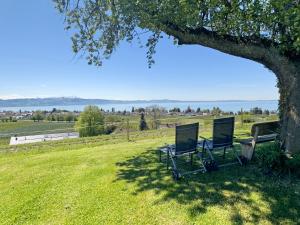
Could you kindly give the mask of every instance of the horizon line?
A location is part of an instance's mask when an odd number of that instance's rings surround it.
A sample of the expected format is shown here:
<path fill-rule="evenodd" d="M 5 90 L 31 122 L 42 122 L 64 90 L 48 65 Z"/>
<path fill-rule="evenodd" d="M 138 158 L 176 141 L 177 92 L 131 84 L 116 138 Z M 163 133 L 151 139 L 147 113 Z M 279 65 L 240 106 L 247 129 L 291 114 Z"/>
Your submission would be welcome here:
<path fill-rule="evenodd" d="M 71 99 L 91 100 L 96 100 L 115 101 L 122 101 L 126 102 L 137 101 L 168 101 L 187 102 L 213 102 L 232 101 L 277 101 L 280 99 L 216 99 L 196 100 L 191 100 L 183 99 L 185 100 L 171 99 L 164 98 L 160 99 L 116 99 L 96 98 L 87 98 L 72 96 L 63 96 L 59 97 L 29 97 L 5 98 L 0 98 L 1 101 L 5 101 L 22 100 L 31 100 L 42 99 L 40 100 L 49 99 L 64 99 L 62 98 Z"/>

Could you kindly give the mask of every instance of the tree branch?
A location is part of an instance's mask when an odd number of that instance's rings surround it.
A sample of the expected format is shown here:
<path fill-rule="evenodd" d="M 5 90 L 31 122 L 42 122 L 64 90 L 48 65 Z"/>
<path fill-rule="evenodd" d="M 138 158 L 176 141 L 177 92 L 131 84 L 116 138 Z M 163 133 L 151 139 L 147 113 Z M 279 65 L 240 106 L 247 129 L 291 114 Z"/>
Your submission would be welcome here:
<path fill-rule="evenodd" d="M 164 28 L 163 30 L 165 33 L 178 39 L 178 44 L 181 45 L 188 44 L 186 45 L 195 44 L 200 45 L 218 50 L 218 51 L 240 57 L 252 60 L 266 65 L 270 64 L 274 55 L 275 45 L 277 44 L 260 38 L 249 37 L 245 38 L 236 37 L 228 35 L 220 35 L 215 32 L 209 30 L 204 28 L 192 29 L 188 28 L 182 29 L 175 25 L 168 22 L 164 24 Z"/>

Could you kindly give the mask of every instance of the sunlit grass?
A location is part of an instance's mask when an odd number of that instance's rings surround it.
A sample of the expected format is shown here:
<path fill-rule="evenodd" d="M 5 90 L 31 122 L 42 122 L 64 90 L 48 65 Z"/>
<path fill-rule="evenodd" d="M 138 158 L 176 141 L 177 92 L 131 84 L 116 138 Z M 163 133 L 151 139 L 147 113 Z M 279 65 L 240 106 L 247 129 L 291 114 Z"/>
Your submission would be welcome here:
<path fill-rule="evenodd" d="M 178 182 L 174 182 L 170 174 L 162 163 L 158 162 L 156 151 L 157 147 L 174 140 L 174 136 L 166 135 L 161 137 L 150 131 L 130 142 L 123 137 L 100 141 L 99 137 L 82 139 L 86 144 L 63 145 L 64 141 L 52 146 L 48 144 L 40 144 L 32 150 L 4 153 L 0 153 L 0 224 L 245 224 L 277 224 L 281 223 L 292 224 L 299 223 L 300 194 L 298 181 L 288 184 L 279 182 L 275 179 L 263 175 L 253 164 L 246 167 L 234 166 L 211 173 L 192 175 Z M 96 140 L 95 145 L 89 144 L 92 140 Z"/>

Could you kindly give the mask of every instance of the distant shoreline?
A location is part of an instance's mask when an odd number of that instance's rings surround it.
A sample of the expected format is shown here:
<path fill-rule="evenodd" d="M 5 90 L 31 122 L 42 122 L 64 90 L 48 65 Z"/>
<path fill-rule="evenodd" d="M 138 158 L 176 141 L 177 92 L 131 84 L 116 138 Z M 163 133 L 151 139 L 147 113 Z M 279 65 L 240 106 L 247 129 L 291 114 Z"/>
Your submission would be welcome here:
<path fill-rule="evenodd" d="M 171 100 L 167 99 L 149 100 L 118 100 L 98 99 L 94 99 L 72 98 L 62 97 L 60 98 L 35 98 L 13 99 L 8 99 L 6 100 L 0 99 L 0 108 L 9 107 L 32 107 L 53 106 L 57 106 L 88 105 L 97 105 L 120 104 L 164 104 L 173 103 L 171 104 L 178 103 L 213 103 L 213 102 L 217 103 L 224 102 L 222 103 L 231 102 L 258 102 L 275 101 L 279 101 L 277 100 L 220 100 L 198 100 L 200 101 L 190 100 L 185 101 L 183 100 Z"/>
<path fill-rule="evenodd" d="M 82 111 L 86 105 L 95 105 L 102 109 L 106 111 L 114 109 L 116 111 L 132 111 L 132 108 L 146 108 L 155 105 L 162 107 L 168 110 L 175 108 L 180 108 L 181 110 L 185 110 L 189 107 L 194 110 L 198 108 L 202 109 L 212 109 L 215 107 L 219 107 L 222 111 L 227 112 L 237 112 L 241 110 L 248 111 L 256 107 L 266 110 L 277 111 L 278 107 L 278 100 L 267 100 L 245 101 L 238 101 L 233 101 L 182 101 L 146 101 L 120 102 L 104 102 L 100 103 L 94 102 L 87 102 L 84 104 L 63 104 L 43 105 L 43 104 L 32 106 L 0 106 L 0 111 L 12 111 L 16 112 L 20 110 L 23 111 L 35 111 L 39 110 L 46 111 L 50 111 L 54 108 L 62 110 L 73 111 Z"/>

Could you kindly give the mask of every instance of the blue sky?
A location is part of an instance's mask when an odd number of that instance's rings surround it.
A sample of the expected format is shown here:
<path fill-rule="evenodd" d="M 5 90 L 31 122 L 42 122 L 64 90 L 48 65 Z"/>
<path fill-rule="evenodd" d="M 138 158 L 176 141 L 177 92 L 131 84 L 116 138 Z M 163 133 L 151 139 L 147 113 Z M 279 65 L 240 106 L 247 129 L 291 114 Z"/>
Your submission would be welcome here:
<path fill-rule="evenodd" d="M 99 68 L 87 65 L 85 59 L 76 57 L 71 50 L 70 34 L 64 30 L 63 19 L 55 10 L 51 0 L 10 0 L 1 2 L 0 15 L 0 26 L 1 30 L 0 41 L 0 98 L 48 97 L 75 96 L 85 98 L 96 98 L 130 100 L 135 99 L 167 99 L 190 100 L 230 100 L 243 99 L 247 100 L 278 99 L 278 93 L 275 76 L 261 65 L 247 60 L 231 56 L 200 46 L 174 46 L 172 39 L 164 38 L 159 45 L 155 57 L 156 63 L 152 68 L 148 69 L 146 57 L 146 49 L 139 48 L 138 44 L 131 44 L 123 43 L 108 61 L 104 61 L 104 66 Z"/>

